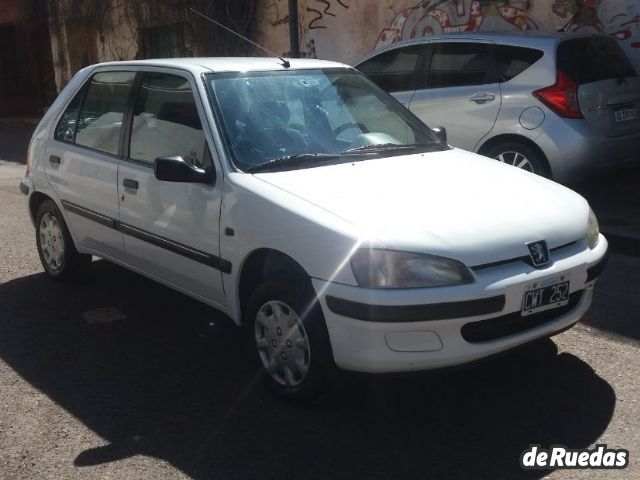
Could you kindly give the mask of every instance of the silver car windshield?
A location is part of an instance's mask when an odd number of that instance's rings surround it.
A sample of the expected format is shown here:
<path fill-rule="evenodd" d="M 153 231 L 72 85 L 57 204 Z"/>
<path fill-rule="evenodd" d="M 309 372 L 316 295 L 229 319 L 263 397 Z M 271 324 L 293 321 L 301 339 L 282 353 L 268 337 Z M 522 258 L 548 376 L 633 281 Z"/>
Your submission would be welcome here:
<path fill-rule="evenodd" d="M 447 149 L 434 133 L 400 104 L 359 73 L 348 69 L 331 69 L 327 70 L 301 70 L 210 74 L 208 79 L 213 105 L 233 160 L 239 169 L 247 172 L 274 169 L 304 168 L 343 161 Z"/>

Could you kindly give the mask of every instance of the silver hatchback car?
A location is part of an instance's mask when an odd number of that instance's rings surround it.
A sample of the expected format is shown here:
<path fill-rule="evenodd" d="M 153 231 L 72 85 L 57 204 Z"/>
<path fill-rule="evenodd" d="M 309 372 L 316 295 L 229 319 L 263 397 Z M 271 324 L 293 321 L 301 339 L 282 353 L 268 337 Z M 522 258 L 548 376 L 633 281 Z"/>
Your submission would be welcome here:
<path fill-rule="evenodd" d="M 473 33 L 431 36 L 398 44 L 369 55 L 358 63 L 356 68 L 393 95 L 428 125 L 443 125 L 448 133 L 448 142 L 454 146 L 479 153 L 564 183 L 580 180 L 602 169 L 634 164 L 640 160 L 640 78 L 616 41 L 606 35 L 561 34 L 542 35 Z"/>

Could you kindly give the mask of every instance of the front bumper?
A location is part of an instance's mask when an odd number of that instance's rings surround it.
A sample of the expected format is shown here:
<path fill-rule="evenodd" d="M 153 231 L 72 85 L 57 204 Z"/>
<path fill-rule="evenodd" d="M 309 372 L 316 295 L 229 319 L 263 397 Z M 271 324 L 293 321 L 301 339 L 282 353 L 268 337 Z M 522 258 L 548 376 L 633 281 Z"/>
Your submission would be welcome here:
<path fill-rule="evenodd" d="M 313 283 L 321 303 L 336 364 L 346 370 L 366 372 L 398 372 L 433 369 L 463 364 L 507 350 L 570 327 L 583 316 L 591 304 L 594 284 L 604 265 L 608 244 L 602 235 L 595 250 L 589 250 L 583 241 L 554 253 L 553 264 L 543 269 L 536 269 L 519 260 L 475 272 L 476 281 L 469 285 L 425 289 L 371 290 L 314 279 Z M 523 295 L 528 285 L 557 277 L 570 279 L 570 303 L 566 306 L 523 317 L 520 313 Z"/>
<path fill-rule="evenodd" d="M 33 187 L 31 178 L 27 176 L 26 176 L 21 179 L 19 186 L 20 192 L 28 196 Z"/>

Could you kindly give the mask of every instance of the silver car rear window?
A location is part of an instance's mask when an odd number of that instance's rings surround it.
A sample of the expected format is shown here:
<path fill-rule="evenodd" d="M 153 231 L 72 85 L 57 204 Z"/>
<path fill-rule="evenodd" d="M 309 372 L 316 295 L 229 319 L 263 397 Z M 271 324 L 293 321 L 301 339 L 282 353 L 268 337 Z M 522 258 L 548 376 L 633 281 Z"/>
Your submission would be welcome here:
<path fill-rule="evenodd" d="M 622 78 L 628 76 L 635 76 L 636 72 L 620 46 L 613 38 L 603 37 L 588 37 L 566 40 L 559 45 L 557 51 L 557 64 L 559 69 L 579 85 L 595 82 L 612 78 Z"/>

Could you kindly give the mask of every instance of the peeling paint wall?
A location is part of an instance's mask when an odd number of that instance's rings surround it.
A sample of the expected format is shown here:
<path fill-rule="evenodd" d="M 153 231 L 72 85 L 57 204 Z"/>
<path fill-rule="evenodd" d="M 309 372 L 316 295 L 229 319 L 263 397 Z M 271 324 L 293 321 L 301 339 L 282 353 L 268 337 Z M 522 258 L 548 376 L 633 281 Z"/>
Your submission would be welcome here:
<path fill-rule="evenodd" d="M 80 68 L 94 63 L 160 56 L 184 56 L 244 54 L 253 47 L 238 41 L 217 27 L 190 13 L 189 7 L 195 7 L 213 17 L 221 19 L 237 31 L 248 34 L 254 30 L 255 8 L 256 0 L 233 0 L 214 2 L 206 0 L 48 0 L 50 40 L 57 88 L 61 89 Z"/>
<path fill-rule="evenodd" d="M 568 31 L 608 33 L 618 40 L 636 67 L 640 72 L 640 0 L 424 0 L 299 0 L 300 46 L 305 55 L 351 63 L 375 48 L 423 35 L 442 33 L 477 31 L 555 31 L 566 25 Z M 289 51 L 288 36 L 288 0 L 259 0 L 257 36 L 267 48 L 284 54 Z"/>
<path fill-rule="evenodd" d="M 50 37 L 54 68 L 55 80 L 59 91 L 79 69 L 92 63 L 135 58 L 138 47 L 136 26 L 131 17 L 126 15 L 121 3 L 116 0 L 105 0 L 103 10 L 97 14 L 78 7 L 74 0 L 49 0 L 49 11 Z M 100 26 L 96 23 L 99 18 Z"/>

